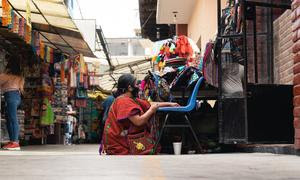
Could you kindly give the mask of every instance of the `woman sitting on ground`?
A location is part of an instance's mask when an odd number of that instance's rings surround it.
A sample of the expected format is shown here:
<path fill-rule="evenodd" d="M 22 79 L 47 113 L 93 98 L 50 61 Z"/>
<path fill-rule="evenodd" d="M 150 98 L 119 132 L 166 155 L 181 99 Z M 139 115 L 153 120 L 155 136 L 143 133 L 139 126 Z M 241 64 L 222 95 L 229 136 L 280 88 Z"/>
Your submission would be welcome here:
<path fill-rule="evenodd" d="M 155 123 L 153 118 L 156 112 L 159 107 L 174 106 L 180 106 L 176 103 L 165 102 L 159 103 L 150 103 L 146 101 L 137 98 L 139 90 L 136 80 L 131 74 L 125 74 L 120 77 L 118 81 L 117 90 L 115 97 L 116 98 L 111 107 L 107 117 L 104 129 L 100 151 L 101 154 L 116 155 L 126 155 L 133 154 L 131 155 L 146 154 L 157 154 L 158 150 L 154 153 L 155 136 L 154 127 Z"/>

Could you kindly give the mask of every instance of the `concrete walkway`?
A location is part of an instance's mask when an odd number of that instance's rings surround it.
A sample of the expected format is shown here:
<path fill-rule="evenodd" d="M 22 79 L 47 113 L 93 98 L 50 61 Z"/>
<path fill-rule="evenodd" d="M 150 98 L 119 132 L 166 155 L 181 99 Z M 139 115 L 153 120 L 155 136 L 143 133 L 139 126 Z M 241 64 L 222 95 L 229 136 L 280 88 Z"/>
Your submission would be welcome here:
<path fill-rule="evenodd" d="M 16 152 L 0 151 L 0 179 L 7 180 L 13 179 L 14 180 L 81 180 L 101 180 L 105 179 L 120 180 L 133 180 L 168 179 L 172 180 L 177 179 L 215 179 L 226 180 L 239 179 L 244 180 L 251 179 L 268 179 L 272 180 L 291 179 L 300 179 L 300 156 L 253 153 L 215 154 L 174 156 L 172 155 L 148 156 L 100 156 L 97 154 L 98 150 L 98 146 L 94 145 L 58 146 L 60 145 L 46 145 L 44 146 L 32 146 L 24 147 L 22 151 Z"/>

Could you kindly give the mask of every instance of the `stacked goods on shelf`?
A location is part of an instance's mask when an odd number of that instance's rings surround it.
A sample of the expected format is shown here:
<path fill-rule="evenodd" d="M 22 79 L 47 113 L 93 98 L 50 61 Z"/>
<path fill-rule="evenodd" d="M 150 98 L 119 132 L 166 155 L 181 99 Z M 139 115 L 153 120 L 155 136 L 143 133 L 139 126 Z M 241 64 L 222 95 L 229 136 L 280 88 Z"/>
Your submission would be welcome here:
<path fill-rule="evenodd" d="M 20 134 L 19 135 L 20 139 L 24 139 L 25 137 L 25 124 L 24 126 L 25 122 L 25 112 L 22 110 L 18 110 L 17 113 L 17 117 L 19 121 Z"/>
<path fill-rule="evenodd" d="M 58 123 L 65 123 L 67 120 L 67 114 L 68 92 L 68 88 L 66 84 L 61 82 L 61 78 L 60 77 L 56 77 L 54 96 L 54 100 L 52 101 L 52 105 L 55 116 L 55 122 Z"/>
<path fill-rule="evenodd" d="M 0 142 L 5 143 L 5 142 L 9 142 L 9 137 L 7 127 L 7 119 L 6 121 L 5 116 L 2 116 L 1 121 L 1 130 L 0 128 L 1 133 Z M 24 121 L 25 117 L 25 112 L 21 110 L 18 110 L 17 112 L 17 116 L 19 123 L 20 132 L 19 137 L 20 140 L 23 140 L 25 137 Z"/>
<path fill-rule="evenodd" d="M 1 133 L 0 142 L 3 143 L 9 142 L 9 137 L 6 125 L 7 122 L 6 121 L 4 118 L 1 118 L 1 130 L 0 128 Z"/>
<path fill-rule="evenodd" d="M 24 132 L 25 136 L 25 140 L 29 141 L 31 139 L 36 139 L 41 138 L 41 132 L 39 128 L 40 114 L 41 100 L 40 95 L 41 94 L 37 93 L 41 85 L 40 70 L 40 63 L 35 65 L 23 67 L 23 69 L 25 77 L 25 85 L 23 97 L 22 102 L 22 109 L 24 110 L 25 114 L 25 119 L 24 126 L 25 130 Z"/>

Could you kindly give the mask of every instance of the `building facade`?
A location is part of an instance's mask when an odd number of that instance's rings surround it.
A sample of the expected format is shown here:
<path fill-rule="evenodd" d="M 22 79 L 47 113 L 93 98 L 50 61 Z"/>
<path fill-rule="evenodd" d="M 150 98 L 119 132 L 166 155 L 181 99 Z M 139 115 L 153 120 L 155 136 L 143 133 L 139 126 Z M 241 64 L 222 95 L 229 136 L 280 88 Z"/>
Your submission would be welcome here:
<path fill-rule="evenodd" d="M 176 35 L 185 35 L 189 37 L 194 41 L 203 52 L 205 48 L 207 42 L 215 37 L 217 33 L 217 0 L 208 1 L 206 0 L 190 0 L 186 1 L 176 0 L 158 0 L 157 15 L 157 24 L 176 24 Z M 227 0 L 221 0 L 222 6 L 225 6 Z"/>

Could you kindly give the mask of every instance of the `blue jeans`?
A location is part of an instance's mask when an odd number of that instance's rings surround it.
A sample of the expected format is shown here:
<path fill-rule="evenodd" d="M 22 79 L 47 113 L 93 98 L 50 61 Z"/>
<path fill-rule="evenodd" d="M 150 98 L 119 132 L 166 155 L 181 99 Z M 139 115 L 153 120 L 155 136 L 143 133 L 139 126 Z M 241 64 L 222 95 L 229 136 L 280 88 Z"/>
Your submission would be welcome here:
<path fill-rule="evenodd" d="M 21 99 L 19 91 L 9 91 L 4 93 L 4 96 L 6 104 L 6 111 L 7 127 L 9 135 L 10 141 L 18 142 L 19 138 L 19 123 L 17 117 L 17 109 L 21 102 Z"/>
<path fill-rule="evenodd" d="M 65 124 L 65 132 L 66 144 L 71 144 L 72 142 L 73 127 L 73 122 L 67 121 Z"/>

